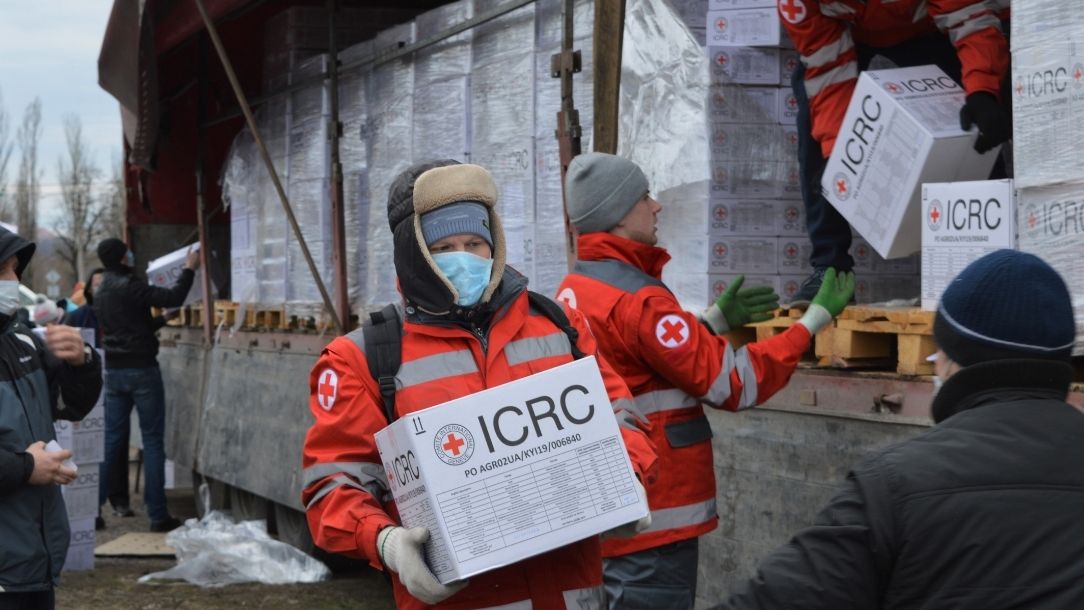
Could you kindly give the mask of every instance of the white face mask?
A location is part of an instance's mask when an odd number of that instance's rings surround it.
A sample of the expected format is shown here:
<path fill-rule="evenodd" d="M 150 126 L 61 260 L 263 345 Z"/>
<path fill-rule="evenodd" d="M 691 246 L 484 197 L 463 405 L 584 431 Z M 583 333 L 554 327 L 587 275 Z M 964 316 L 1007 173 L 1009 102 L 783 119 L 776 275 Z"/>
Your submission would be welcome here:
<path fill-rule="evenodd" d="M 933 384 L 934 388 L 931 396 L 936 396 L 943 386 L 944 382 L 939 376 L 935 375 L 933 377 Z"/>
<path fill-rule="evenodd" d="M 0 280 L 0 315 L 11 316 L 19 309 L 19 282 L 16 280 Z"/>

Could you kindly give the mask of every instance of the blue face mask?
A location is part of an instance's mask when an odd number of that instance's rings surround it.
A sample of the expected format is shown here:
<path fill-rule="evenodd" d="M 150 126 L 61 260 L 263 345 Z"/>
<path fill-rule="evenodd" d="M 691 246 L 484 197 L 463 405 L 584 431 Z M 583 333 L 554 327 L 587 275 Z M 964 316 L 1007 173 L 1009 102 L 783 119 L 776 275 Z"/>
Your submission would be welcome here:
<path fill-rule="evenodd" d="M 133 252 L 130 250 L 128 250 L 125 255 L 123 262 L 126 266 L 130 267 L 134 267 L 135 261 Z"/>
<path fill-rule="evenodd" d="M 434 261 L 440 270 L 456 289 L 459 294 L 458 305 L 468 307 L 475 305 L 482 295 L 490 280 L 493 261 L 467 252 L 446 252 L 433 255 Z"/>

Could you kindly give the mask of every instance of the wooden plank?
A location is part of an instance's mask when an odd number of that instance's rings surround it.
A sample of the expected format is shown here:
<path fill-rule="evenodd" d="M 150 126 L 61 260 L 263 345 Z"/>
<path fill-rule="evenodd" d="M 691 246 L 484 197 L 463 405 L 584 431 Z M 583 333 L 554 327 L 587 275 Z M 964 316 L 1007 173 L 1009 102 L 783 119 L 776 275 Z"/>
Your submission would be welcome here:
<path fill-rule="evenodd" d="M 889 320 L 867 320 L 861 321 L 853 319 L 844 319 L 837 322 L 837 327 L 842 329 L 873 333 L 907 334 L 926 335 L 932 335 L 932 324 L 918 324 Z"/>
<path fill-rule="evenodd" d="M 906 375 L 933 375 L 934 365 L 926 360 L 929 355 L 937 351 L 937 346 L 932 336 L 926 335 L 898 335 L 898 353 L 897 372 Z"/>
<path fill-rule="evenodd" d="M 837 327 L 834 331 L 831 351 L 831 355 L 842 358 L 883 358 L 895 356 L 895 335 L 887 334 L 859 332 Z"/>
<path fill-rule="evenodd" d="M 594 132 L 593 145 L 595 151 L 616 154 L 618 141 L 618 115 L 620 95 L 621 65 L 625 10 L 625 0 L 596 0 L 593 45 L 594 97 Z"/>

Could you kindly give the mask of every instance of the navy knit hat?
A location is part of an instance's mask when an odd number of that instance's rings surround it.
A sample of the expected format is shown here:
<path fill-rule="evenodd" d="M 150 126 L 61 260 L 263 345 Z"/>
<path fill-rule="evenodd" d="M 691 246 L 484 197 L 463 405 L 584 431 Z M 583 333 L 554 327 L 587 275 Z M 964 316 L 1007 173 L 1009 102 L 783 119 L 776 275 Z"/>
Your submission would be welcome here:
<path fill-rule="evenodd" d="M 934 337 L 941 350 L 962 367 L 989 360 L 1016 358 L 1034 358 L 1065 361 L 1069 359 L 1075 338 L 1075 323 L 1071 297 L 1065 282 L 1055 270 L 1037 256 L 1012 250 L 999 250 L 977 260 L 964 269 L 949 285 L 942 295 L 934 325 Z"/>
<path fill-rule="evenodd" d="M 115 267 L 119 265 L 129 249 L 121 239 L 111 237 L 102 240 L 97 247 L 97 254 L 100 260 L 105 267 Z"/>

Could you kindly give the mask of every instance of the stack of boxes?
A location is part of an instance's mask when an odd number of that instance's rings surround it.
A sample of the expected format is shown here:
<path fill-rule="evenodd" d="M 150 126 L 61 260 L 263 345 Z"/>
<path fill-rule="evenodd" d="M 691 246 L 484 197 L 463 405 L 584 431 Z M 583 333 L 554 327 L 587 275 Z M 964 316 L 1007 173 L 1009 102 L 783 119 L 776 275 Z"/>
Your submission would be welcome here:
<path fill-rule="evenodd" d="M 1084 155 L 1075 137 L 1084 125 L 1084 16 L 1077 3 L 1066 0 L 1014 0 L 1012 8 L 1012 93 L 1014 156 L 1019 249 L 1041 256 L 1054 267 L 1066 281 L 1072 294 L 1077 328 L 1076 355 L 1084 354 L 1084 260 L 1080 244 L 1084 231 Z"/>
<path fill-rule="evenodd" d="M 57 444 L 73 452 L 72 460 L 77 464 L 77 479 L 70 484 L 61 487 L 71 530 L 70 544 L 64 569 L 69 571 L 94 569 L 95 518 L 98 514 L 100 464 L 104 459 L 104 387 L 98 402 L 85 418 L 78 422 L 59 420 L 54 423 Z M 84 341 L 95 346 L 94 329 L 81 329 Z M 99 350 L 100 358 L 105 355 Z"/>

